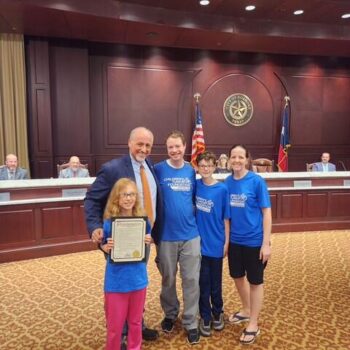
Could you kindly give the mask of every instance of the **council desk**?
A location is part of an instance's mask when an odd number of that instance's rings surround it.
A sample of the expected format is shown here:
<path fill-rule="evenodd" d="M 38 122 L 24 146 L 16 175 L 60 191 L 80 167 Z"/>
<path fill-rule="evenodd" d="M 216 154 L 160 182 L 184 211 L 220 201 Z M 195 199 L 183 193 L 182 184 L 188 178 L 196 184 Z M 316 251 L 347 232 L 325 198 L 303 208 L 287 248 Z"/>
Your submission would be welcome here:
<path fill-rule="evenodd" d="M 85 223 L 83 205 L 83 200 L 87 190 L 95 178 L 72 178 L 70 179 L 43 179 L 4 181 L 0 181 L 0 262 L 5 262 L 96 249 L 96 245 L 92 243 L 89 237 Z M 336 229 L 350 229 L 350 172 L 319 173 L 301 172 L 289 173 L 267 173 L 259 174 L 266 180 L 269 190 L 272 205 L 273 233 Z M 217 180 L 224 180 L 227 174 L 215 174 Z"/>

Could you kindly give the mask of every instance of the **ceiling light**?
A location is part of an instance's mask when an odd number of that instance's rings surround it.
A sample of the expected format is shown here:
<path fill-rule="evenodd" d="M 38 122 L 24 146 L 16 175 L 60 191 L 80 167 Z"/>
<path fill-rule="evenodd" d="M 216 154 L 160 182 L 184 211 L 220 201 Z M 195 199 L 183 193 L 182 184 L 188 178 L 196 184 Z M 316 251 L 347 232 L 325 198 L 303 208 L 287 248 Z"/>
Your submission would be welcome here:
<path fill-rule="evenodd" d="M 344 14 L 340 17 L 344 19 L 350 18 L 350 13 L 345 13 L 347 14 Z"/>
<path fill-rule="evenodd" d="M 300 15 L 304 13 L 304 11 L 302 10 L 295 10 L 294 13 L 294 15 Z"/>
<path fill-rule="evenodd" d="M 253 5 L 249 5 L 245 7 L 246 12 L 247 11 L 251 11 L 255 10 L 256 7 Z"/>
<path fill-rule="evenodd" d="M 210 3 L 210 1 L 208 0 L 200 0 L 199 3 L 200 5 L 205 6 L 209 5 Z"/>

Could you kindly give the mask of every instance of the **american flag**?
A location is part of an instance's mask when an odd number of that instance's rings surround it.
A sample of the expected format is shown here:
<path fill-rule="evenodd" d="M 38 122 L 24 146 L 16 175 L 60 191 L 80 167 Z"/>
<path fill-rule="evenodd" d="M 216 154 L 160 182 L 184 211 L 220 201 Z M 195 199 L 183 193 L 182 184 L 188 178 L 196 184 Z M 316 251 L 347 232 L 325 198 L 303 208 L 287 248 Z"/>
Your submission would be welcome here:
<path fill-rule="evenodd" d="M 202 122 L 202 118 L 200 108 L 198 103 L 196 103 L 196 121 L 195 126 L 192 137 L 192 142 L 191 163 L 194 168 L 195 167 L 197 166 L 196 160 L 197 156 L 205 151 L 205 145 L 203 129 Z"/>

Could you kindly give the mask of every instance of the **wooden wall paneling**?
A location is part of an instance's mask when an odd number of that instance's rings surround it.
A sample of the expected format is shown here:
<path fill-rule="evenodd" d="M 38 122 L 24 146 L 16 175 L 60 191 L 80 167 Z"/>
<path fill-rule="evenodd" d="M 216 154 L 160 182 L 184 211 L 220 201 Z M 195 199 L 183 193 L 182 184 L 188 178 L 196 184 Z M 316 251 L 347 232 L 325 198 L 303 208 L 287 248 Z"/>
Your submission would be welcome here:
<path fill-rule="evenodd" d="M 247 74 L 230 74 L 226 76 L 221 77 L 210 86 L 203 97 L 203 115 L 207 116 L 206 121 L 206 141 L 210 144 L 224 143 L 229 144 L 237 143 L 266 145 L 272 148 L 274 143 L 273 135 L 274 125 L 274 108 L 272 99 L 270 93 L 262 83 L 258 79 Z M 227 98 L 236 93 L 243 94 L 249 97 L 253 105 L 253 115 L 251 120 L 246 124 L 239 127 L 230 125 L 225 119 L 223 115 L 223 106 Z M 218 134 L 221 136 L 218 140 Z"/>
<path fill-rule="evenodd" d="M 303 195 L 300 193 L 292 194 L 294 193 L 284 193 L 281 197 L 282 202 L 281 205 L 281 219 L 291 219 L 302 218 L 303 214 Z"/>
<path fill-rule="evenodd" d="M 52 87 L 52 110 L 54 150 L 56 156 L 63 156 L 66 160 L 72 155 L 76 155 L 83 158 L 90 155 L 90 115 L 89 92 L 89 67 L 88 50 L 85 45 L 77 44 L 74 46 L 65 46 L 65 44 L 60 42 L 53 42 L 50 47 L 50 68 Z"/>
<path fill-rule="evenodd" d="M 28 88 L 27 90 L 29 111 L 28 109 L 29 142 L 31 171 L 32 178 L 46 178 L 52 176 L 52 150 L 52 125 L 51 106 L 50 87 L 49 64 L 49 46 L 48 41 L 35 39 L 30 38 L 26 43 L 27 76 Z"/>
<path fill-rule="evenodd" d="M 143 125 L 152 130 L 157 137 L 157 140 L 164 140 L 170 131 L 176 129 L 182 130 L 187 137 L 189 143 L 192 131 L 191 125 L 192 101 L 187 98 L 192 93 L 192 83 L 193 71 L 178 71 L 170 69 L 152 69 L 132 67 L 118 67 L 109 65 L 106 69 L 107 76 L 106 89 L 107 99 L 106 114 L 104 120 L 105 125 L 104 136 L 104 147 L 109 148 L 124 145 L 126 145 L 130 131 L 137 126 Z"/>
<path fill-rule="evenodd" d="M 30 117 L 32 128 L 29 141 L 39 148 L 48 141 L 53 133 L 54 149 L 46 154 L 31 151 L 34 167 L 33 177 L 43 177 L 56 176 L 55 163 L 68 159 L 74 153 L 88 161 L 90 173 L 94 175 L 104 161 L 128 152 L 127 137 L 132 127 L 143 124 L 155 132 L 154 159 L 158 161 L 166 157 L 164 142 L 165 135 L 175 126 L 183 131 L 190 144 L 194 118 L 193 93 L 199 91 L 202 95 L 201 104 L 205 137 L 208 148 L 218 153 L 227 152 L 232 144 L 239 142 L 247 144 L 255 157 L 266 157 L 276 160 L 281 126 L 281 109 L 285 92 L 277 76 L 283 81 L 291 98 L 291 148 L 289 152 L 289 170 L 294 171 L 304 171 L 306 162 L 317 161 L 324 150 L 330 151 L 334 162 L 341 160 L 350 167 L 350 121 L 349 117 L 350 72 L 347 60 L 331 62 L 332 58 L 325 58 L 305 56 L 271 55 L 256 53 L 218 52 L 213 51 L 122 45 L 101 44 L 73 41 L 60 41 L 51 39 L 47 42 L 30 37 L 28 46 L 29 78 L 35 70 L 35 63 L 39 66 L 37 87 L 30 81 Z M 249 95 L 255 107 L 255 113 L 251 122 L 240 128 L 230 126 L 224 119 L 222 112 L 223 101 L 230 94 L 237 91 Z M 43 126 L 38 140 L 37 107 L 39 103 L 42 117 L 55 125 L 54 131 L 46 129 L 52 126 L 39 119 Z M 51 78 L 46 72 L 50 66 Z M 36 100 L 36 90 L 40 91 Z M 49 166 L 52 172 L 47 175 Z M 37 54 L 33 49 L 36 44 Z M 191 152 L 188 146 L 187 155 Z M 76 143 L 76 133 L 79 137 Z"/>
<path fill-rule="evenodd" d="M 272 215 L 272 220 L 277 219 L 278 215 L 277 212 L 278 214 L 277 208 L 278 210 L 277 205 L 278 201 L 277 196 L 277 194 L 270 194 L 271 207 Z"/>
<path fill-rule="evenodd" d="M 349 208 L 350 194 L 345 192 L 334 192 L 329 194 L 330 198 L 329 199 L 329 215 L 333 217 L 349 216 Z"/>
<path fill-rule="evenodd" d="M 292 113 L 291 118 L 291 139 L 292 147 L 289 152 L 290 164 L 290 170 L 294 171 L 303 170 L 306 162 L 312 162 L 319 161 L 322 152 L 331 152 L 331 161 L 335 163 L 340 160 L 347 162 L 349 158 L 350 121 L 348 117 L 350 110 L 349 102 L 350 94 L 350 73 L 348 64 L 339 61 L 339 65 L 335 64 L 337 58 L 318 58 L 302 56 L 297 56 L 293 65 L 288 59 L 282 70 L 283 79 L 290 92 Z"/>
<path fill-rule="evenodd" d="M 310 218 L 314 217 L 323 218 L 327 216 L 328 210 L 328 194 L 327 192 L 323 193 L 314 193 L 310 192 L 312 193 L 305 193 L 304 198 L 305 196 L 306 202 L 306 208 L 305 206 L 306 211 L 305 216 Z"/>
<path fill-rule="evenodd" d="M 72 202 L 40 203 L 35 203 L 22 205 L 0 206 L 0 225 L 8 229 L 2 230 L 0 236 L 0 263 L 5 262 L 69 253 L 82 251 L 96 249 L 96 245 L 91 242 L 87 233 L 83 215 L 83 201 L 70 201 Z"/>
<path fill-rule="evenodd" d="M 8 247 L 17 247 L 25 245 L 29 245 L 35 242 L 36 238 L 34 212 L 32 208 L 24 206 L 20 208 L 11 206 L 6 206 L 0 213 L 0 228 L 1 226 L 0 243 L 1 249 Z"/>
<path fill-rule="evenodd" d="M 276 160 L 278 146 L 281 103 L 283 99 L 281 84 L 274 73 L 276 65 L 272 56 L 260 54 L 255 55 L 233 52 L 211 52 L 199 51 L 198 58 L 196 55 L 194 64 L 201 67 L 201 71 L 195 78 L 194 88 L 203 94 L 201 101 L 205 135 L 208 148 L 219 154 L 228 152 L 230 147 L 236 143 L 246 143 L 254 158 L 263 157 Z M 235 93 L 241 93 L 246 95 L 251 99 L 254 109 L 253 117 L 249 123 L 239 127 L 231 125 L 225 120 L 223 113 L 223 105 L 226 98 Z"/>
<path fill-rule="evenodd" d="M 74 235 L 76 236 L 80 236 L 83 238 L 89 238 L 89 234 L 86 226 L 84 210 L 84 205 L 83 205 L 78 202 L 74 204 L 73 208 L 74 228 Z"/>
<path fill-rule="evenodd" d="M 73 211 L 71 205 L 65 204 L 64 206 L 50 205 L 42 205 L 41 208 L 42 232 L 42 239 L 50 239 L 54 238 L 60 240 L 69 236 L 73 236 L 74 232 L 73 225 Z"/>

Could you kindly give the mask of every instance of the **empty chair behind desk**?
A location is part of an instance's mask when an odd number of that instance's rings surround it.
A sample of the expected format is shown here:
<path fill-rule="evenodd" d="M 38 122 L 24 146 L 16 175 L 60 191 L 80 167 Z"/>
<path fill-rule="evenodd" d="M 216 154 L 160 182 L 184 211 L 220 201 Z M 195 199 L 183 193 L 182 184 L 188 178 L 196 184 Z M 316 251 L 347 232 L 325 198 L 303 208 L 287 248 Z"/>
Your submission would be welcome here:
<path fill-rule="evenodd" d="M 266 158 L 260 158 L 252 160 L 252 170 L 255 172 L 261 173 L 266 172 L 273 172 L 274 170 L 274 161 Z"/>
<path fill-rule="evenodd" d="M 313 171 L 313 167 L 315 163 L 306 163 L 306 171 L 308 172 L 312 172 Z"/>

